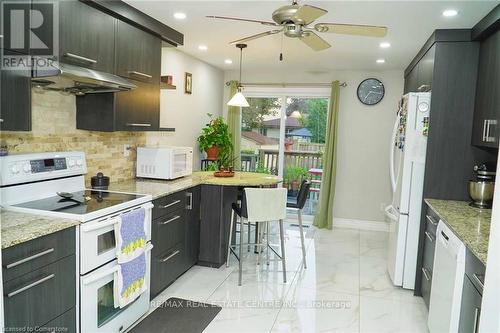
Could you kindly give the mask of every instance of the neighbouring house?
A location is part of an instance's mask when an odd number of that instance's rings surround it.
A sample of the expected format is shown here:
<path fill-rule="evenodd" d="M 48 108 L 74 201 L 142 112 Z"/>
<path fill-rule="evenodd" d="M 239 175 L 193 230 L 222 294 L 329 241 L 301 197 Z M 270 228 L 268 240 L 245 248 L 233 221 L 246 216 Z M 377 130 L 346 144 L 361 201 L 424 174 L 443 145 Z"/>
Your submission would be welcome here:
<path fill-rule="evenodd" d="M 295 129 L 289 132 L 287 136 L 288 137 L 295 140 L 299 140 L 303 142 L 311 142 L 312 134 L 309 129 L 305 128 L 298 128 L 300 129 Z"/>
<path fill-rule="evenodd" d="M 272 149 L 277 150 L 279 143 L 279 138 L 271 137 L 266 136 L 260 133 L 252 131 L 243 131 L 241 134 L 241 151 L 253 151 L 257 154 L 259 149 L 264 149 L 268 150 Z"/>
<path fill-rule="evenodd" d="M 262 123 L 262 128 L 260 129 L 260 133 L 268 137 L 279 139 L 280 127 L 280 118 L 273 119 L 267 120 Z M 304 128 L 299 119 L 292 117 L 288 116 L 286 120 L 285 129 L 285 137 L 289 137 L 291 132 L 295 130 Z"/>

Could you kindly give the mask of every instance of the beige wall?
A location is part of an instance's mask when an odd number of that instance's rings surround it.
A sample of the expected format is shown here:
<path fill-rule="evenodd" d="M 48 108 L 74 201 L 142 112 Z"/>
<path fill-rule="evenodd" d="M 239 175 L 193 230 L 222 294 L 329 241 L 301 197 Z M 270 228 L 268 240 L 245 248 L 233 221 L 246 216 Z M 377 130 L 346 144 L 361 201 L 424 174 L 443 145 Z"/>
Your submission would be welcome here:
<path fill-rule="evenodd" d="M 338 157 L 335 201 L 334 206 L 334 216 L 340 218 L 377 221 L 384 221 L 384 216 L 382 207 L 391 203 L 392 197 L 389 175 L 389 144 L 396 113 L 397 102 L 403 92 L 403 71 L 383 71 L 377 72 L 355 71 L 341 71 L 325 73 L 300 73 L 300 75 L 289 72 L 261 73 L 256 72 L 244 73 L 244 82 L 303 82 L 308 83 L 327 82 L 338 80 L 347 82 L 348 86 L 341 89 L 338 142 Z M 386 93 L 385 98 L 377 106 L 366 106 L 359 102 L 356 95 L 356 88 L 362 80 L 371 77 L 379 78 L 385 85 Z M 228 71 L 225 75 L 226 80 L 237 79 L 237 73 Z M 226 88 L 224 99 L 228 99 L 228 92 Z"/>
<path fill-rule="evenodd" d="M 178 90 L 161 91 L 161 127 L 175 127 L 176 131 L 172 133 L 164 132 L 115 132 L 111 133 L 76 130 L 76 108 L 74 96 L 66 96 L 56 92 L 32 93 L 32 121 L 33 127 L 31 132 L 1 132 L 0 137 L 2 143 L 7 145 L 10 153 L 23 153 L 74 150 L 84 151 L 87 157 L 88 171 L 86 181 L 89 186 L 91 176 L 100 171 L 110 176 L 112 181 L 118 181 L 135 177 L 135 150 L 128 157 L 124 157 L 124 145 L 140 146 L 147 145 L 174 145 L 195 147 L 195 156 L 194 167 L 199 169 L 199 156 L 196 139 L 201 129 L 207 122 L 207 111 L 218 115 L 222 113 L 223 73 L 210 65 L 186 55 L 174 49 L 163 50 L 162 59 L 162 74 L 173 74 Z M 184 71 L 193 73 L 193 95 L 184 94 Z"/>
<path fill-rule="evenodd" d="M 170 145 L 194 147 L 194 166 L 199 168 L 200 151 L 196 140 L 201 130 L 208 121 L 207 112 L 217 116 L 222 114 L 223 108 L 224 76 L 222 71 L 200 60 L 183 53 L 173 48 L 162 48 L 162 75 L 173 75 L 173 83 L 177 86 L 177 90 L 162 90 L 160 103 L 161 115 L 160 126 L 177 128 L 175 133 L 164 132 L 159 136 L 148 138 L 148 145 L 156 145 L 158 137 L 162 138 L 161 145 L 165 142 Z M 184 78 L 185 72 L 191 73 L 193 81 L 192 95 L 184 93 Z"/>

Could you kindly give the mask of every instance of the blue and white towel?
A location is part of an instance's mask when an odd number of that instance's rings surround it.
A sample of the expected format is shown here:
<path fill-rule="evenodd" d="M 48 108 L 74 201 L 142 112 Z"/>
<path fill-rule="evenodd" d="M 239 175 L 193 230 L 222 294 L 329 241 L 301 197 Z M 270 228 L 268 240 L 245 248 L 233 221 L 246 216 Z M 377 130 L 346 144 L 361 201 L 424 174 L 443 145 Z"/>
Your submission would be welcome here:
<path fill-rule="evenodd" d="M 114 277 L 114 308 L 123 308 L 132 302 L 144 292 L 147 290 L 146 279 L 147 264 L 145 251 L 134 259 L 128 262 L 119 264 Z"/>
<path fill-rule="evenodd" d="M 143 254 L 147 244 L 146 231 L 146 212 L 145 208 L 139 208 L 123 214 L 120 217 L 119 222 L 115 226 L 115 235 L 118 263 L 128 262 L 138 257 L 139 255 Z"/>

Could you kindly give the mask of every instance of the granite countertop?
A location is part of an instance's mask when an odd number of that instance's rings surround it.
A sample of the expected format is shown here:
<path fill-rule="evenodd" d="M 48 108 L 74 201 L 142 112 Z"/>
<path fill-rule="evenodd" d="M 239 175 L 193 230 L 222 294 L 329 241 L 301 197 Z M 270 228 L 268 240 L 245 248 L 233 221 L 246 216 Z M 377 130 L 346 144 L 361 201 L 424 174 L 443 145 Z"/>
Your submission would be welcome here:
<path fill-rule="evenodd" d="M 27 214 L 9 211 L 1 210 L 0 214 L 1 232 L 1 245 L 3 249 L 47 235 L 68 228 L 78 225 L 80 222 L 75 220 L 47 217 L 31 214 Z"/>
<path fill-rule="evenodd" d="M 479 259 L 486 265 L 487 257 L 490 228 L 491 214 L 491 209 L 482 209 L 471 207 L 468 202 L 462 201 L 441 200 L 433 199 L 425 199 L 425 201 L 444 223 L 445 222 L 451 229 L 475 255 Z"/>
<path fill-rule="evenodd" d="M 148 194 L 152 195 L 154 199 L 180 191 L 184 190 L 191 187 L 202 184 L 228 186 L 260 186 L 273 185 L 283 181 L 280 177 L 266 174 L 245 172 L 236 172 L 235 176 L 226 178 L 213 176 L 213 171 L 205 171 L 195 172 L 190 176 L 174 180 L 135 179 L 132 179 L 110 184 L 109 189 L 111 191 L 127 192 L 132 193 Z"/>

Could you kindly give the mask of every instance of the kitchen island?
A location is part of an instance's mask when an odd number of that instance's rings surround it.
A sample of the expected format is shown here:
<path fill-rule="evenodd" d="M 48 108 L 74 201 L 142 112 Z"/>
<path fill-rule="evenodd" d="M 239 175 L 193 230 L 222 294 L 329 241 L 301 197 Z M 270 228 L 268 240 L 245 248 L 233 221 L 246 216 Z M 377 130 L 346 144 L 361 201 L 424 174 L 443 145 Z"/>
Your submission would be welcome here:
<path fill-rule="evenodd" d="M 236 202 L 244 187 L 258 187 L 275 186 L 283 180 L 279 177 L 267 174 L 246 172 L 236 172 L 235 177 L 215 177 L 211 171 L 205 172 L 194 172 L 192 175 L 174 180 L 133 179 L 110 184 L 109 191 L 115 191 L 153 195 L 155 210 L 183 199 L 182 193 L 185 192 L 189 199 L 187 204 L 192 211 L 196 211 L 199 227 L 199 238 L 197 250 L 197 264 L 212 267 L 220 267 L 225 263 L 229 233 L 232 203 Z M 153 213 L 153 216 L 161 214 Z M 187 244 L 188 248 L 192 244 Z"/>

